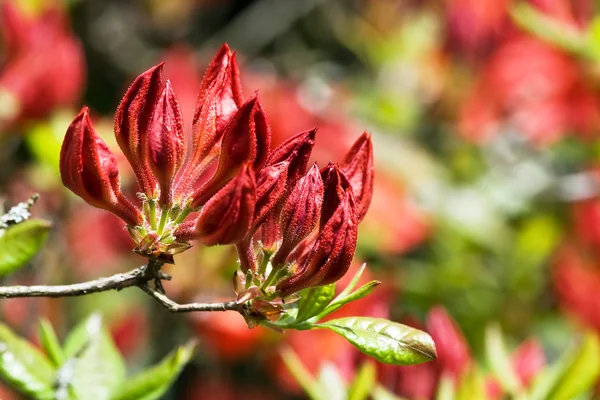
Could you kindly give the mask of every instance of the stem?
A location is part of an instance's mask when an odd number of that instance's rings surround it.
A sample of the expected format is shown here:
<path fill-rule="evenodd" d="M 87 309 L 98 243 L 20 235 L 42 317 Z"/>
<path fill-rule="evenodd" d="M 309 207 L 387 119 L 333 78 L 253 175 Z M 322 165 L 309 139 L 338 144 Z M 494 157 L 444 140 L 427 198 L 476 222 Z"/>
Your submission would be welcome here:
<path fill-rule="evenodd" d="M 163 234 L 164 230 L 168 217 L 169 212 L 168 211 L 166 208 L 166 206 L 164 206 L 161 210 L 161 215 L 160 222 L 158 228 L 157 233 L 159 236 Z"/>
<path fill-rule="evenodd" d="M 161 304 L 171 312 L 176 313 L 203 311 L 240 311 L 241 306 L 236 301 L 217 303 L 197 303 L 179 304 L 170 299 L 165 295 L 145 284 L 139 286 L 142 290 Z"/>
<path fill-rule="evenodd" d="M 23 286 L 12 286 L 0 287 L 0 298 L 31 297 L 66 297 L 79 296 L 111 290 L 120 290 L 127 287 L 136 286 L 141 283 L 153 279 L 148 277 L 148 270 L 146 266 L 142 266 L 126 273 L 123 273 L 86 282 L 67 285 L 45 285 Z"/>
<path fill-rule="evenodd" d="M 179 224 L 193 211 L 190 207 L 186 205 L 184 209 L 182 211 L 178 216 L 174 222 L 174 225 L 178 225 Z"/>
<path fill-rule="evenodd" d="M 151 199 L 149 201 L 148 199 L 149 211 L 149 218 L 152 230 L 156 230 L 157 224 L 156 202 L 156 200 L 152 199 Z"/>
<path fill-rule="evenodd" d="M 79 296 L 137 286 L 161 304 L 168 310 L 174 313 L 202 311 L 233 311 L 244 312 L 241 307 L 236 301 L 212 303 L 199 303 L 179 304 L 170 299 L 159 290 L 163 287 L 159 284 L 161 280 L 170 280 L 171 277 L 161 272 L 162 261 L 150 260 L 148 264 L 127 272 L 113 275 L 86 282 L 67 285 L 8 286 L 0 287 L 0 298 L 33 297 L 49 297 L 53 298 Z M 153 288 L 148 285 L 149 281 L 154 281 L 158 288 Z"/>
<path fill-rule="evenodd" d="M 288 272 L 284 269 L 280 269 L 282 270 L 272 270 L 268 277 L 265 281 L 261 286 L 262 290 L 266 290 L 272 283 L 277 282 L 282 278 L 288 274 Z"/>
<path fill-rule="evenodd" d="M 263 258 L 259 267 L 258 274 L 261 278 L 265 275 L 267 267 L 271 258 L 273 253 L 269 251 L 263 250 Z"/>

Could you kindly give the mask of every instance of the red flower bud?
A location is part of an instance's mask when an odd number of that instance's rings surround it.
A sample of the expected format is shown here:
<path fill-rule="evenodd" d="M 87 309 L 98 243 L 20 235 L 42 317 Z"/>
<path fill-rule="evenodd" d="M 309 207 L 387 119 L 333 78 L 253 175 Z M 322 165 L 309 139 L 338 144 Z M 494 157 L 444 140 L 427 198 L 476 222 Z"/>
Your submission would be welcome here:
<path fill-rule="evenodd" d="M 196 235 L 205 245 L 228 244 L 235 243 L 243 239 L 251 227 L 255 205 L 255 182 L 254 173 L 250 164 L 245 164 L 240 170 L 237 176 L 207 202 L 196 222 Z"/>
<path fill-rule="evenodd" d="M 162 93 L 152 114 L 148 129 L 148 149 L 150 166 L 160 186 L 161 198 L 161 204 L 172 205 L 172 186 L 174 178 L 185 158 L 185 136 L 180 108 L 168 79 Z"/>
<path fill-rule="evenodd" d="M 220 50 L 209 66 L 203 79 L 194 114 L 192 134 L 192 150 L 185 174 L 188 182 L 196 179 L 218 156 L 223 135 L 229 123 L 243 102 L 238 66 L 234 54 L 230 50 L 226 43 Z M 177 193 L 186 194 L 191 185 L 183 181 L 181 186 Z"/>
<path fill-rule="evenodd" d="M 116 139 L 122 151 L 132 166 L 142 191 L 149 197 L 154 197 L 157 184 L 149 164 L 148 155 L 148 130 L 151 117 L 158 104 L 158 100 L 161 94 L 162 83 L 161 79 L 163 64 L 161 63 L 138 76 L 127 91 L 116 111 L 115 120 L 115 133 Z"/>
<path fill-rule="evenodd" d="M 195 137 L 198 133 L 195 128 L 201 118 L 200 110 L 205 102 L 206 93 L 213 92 L 216 109 L 216 131 L 222 132 L 231 118 L 243 103 L 243 98 L 238 66 L 234 53 L 230 49 L 228 45 L 224 44 L 209 65 L 205 73 L 201 86 L 196 109 L 193 120 L 194 128 L 194 146 L 198 138 L 202 142 L 202 138 Z"/>
<path fill-rule="evenodd" d="M 287 174 L 289 166 L 289 161 L 285 161 L 263 168 L 259 173 L 257 180 L 256 205 L 255 209 L 253 227 L 252 232 L 262 224 L 266 218 L 268 213 L 275 209 L 285 193 L 287 181 Z"/>
<path fill-rule="evenodd" d="M 335 211 L 320 231 L 311 250 L 299 260 L 297 269 L 291 277 L 278 283 L 276 288 L 282 298 L 309 287 L 329 284 L 338 280 L 348 271 L 355 251 L 357 238 L 357 223 L 353 204 L 351 200 L 353 194 L 349 191 L 344 194 Z"/>
<path fill-rule="evenodd" d="M 315 138 L 317 128 L 299 133 L 282 143 L 271 152 L 266 165 L 271 165 L 285 160 L 289 161 L 290 165 L 288 173 L 288 183 L 291 187 L 305 174 L 307 165 L 315 142 Z"/>
<path fill-rule="evenodd" d="M 257 96 L 253 95 L 238 111 L 230 123 L 223 138 L 218 168 L 214 175 L 207 184 L 196 191 L 193 195 L 192 207 L 196 208 L 202 205 L 224 185 L 239 169 L 244 163 L 249 163 L 254 170 L 258 170 L 264 163 L 270 146 L 270 126 Z"/>
<path fill-rule="evenodd" d="M 316 228 L 320 218 L 324 190 L 323 183 L 318 166 L 315 164 L 309 171 L 295 186 L 286 200 L 282 210 L 280 221 L 280 225 L 283 231 L 283 238 L 281 246 L 273 259 L 273 265 L 279 265 L 285 262 L 291 251 Z"/>
<path fill-rule="evenodd" d="M 373 192 L 374 167 L 373 166 L 373 149 L 369 132 L 364 132 L 354 144 L 347 154 L 340 168 L 348 180 L 352 188 L 356 204 L 357 216 L 359 222 L 363 219 L 369 207 Z"/>
<path fill-rule="evenodd" d="M 352 191 L 350 184 L 347 178 L 333 162 L 330 162 L 327 166 L 320 171 L 322 180 L 324 185 L 323 202 L 321 213 L 320 225 L 321 229 L 327 222 L 338 208 L 340 203 L 344 197 L 346 191 Z M 349 199 L 352 207 L 354 207 L 354 199 L 351 195 Z"/>
<path fill-rule="evenodd" d="M 116 158 L 102 139 L 97 135 L 90 121 L 88 108 L 84 107 L 68 128 L 61 150 L 60 159 L 60 169 L 62 180 L 64 185 L 87 202 L 92 205 L 112 212 L 121 218 L 129 225 L 140 225 L 143 221 L 143 217 L 140 211 L 129 202 L 122 194 L 120 190 L 120 178 Z"/>

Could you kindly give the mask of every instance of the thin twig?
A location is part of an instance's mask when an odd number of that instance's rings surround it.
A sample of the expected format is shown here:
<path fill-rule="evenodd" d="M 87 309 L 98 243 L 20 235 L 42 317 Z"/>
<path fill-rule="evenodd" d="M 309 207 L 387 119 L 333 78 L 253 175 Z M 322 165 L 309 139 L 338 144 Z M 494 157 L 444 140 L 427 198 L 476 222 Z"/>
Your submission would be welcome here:
<path fill-rule="evenodd" d="M 0 298 L 31 297 L 66 297 L 79 296 L 112 290 L 120 290 L 129 287 L 136 286 L 155 278 L 155 276 L 148 272 L 147 266 L 142 266 L 131 271 L 80 283 L 65 285 L 45 285 L 23 286 L 0 286 Z"/>
<path fill-rule="evenodd" d="M 125 288 L 137 286 L 170 311 L 174 313 L 204 311 L 235 311 L 242 312 L 241 306 L 234 301 L 217 303 L 201 303 L 179 304 L 168 298 L 162 291 L 162 285 L 157 284 L 162 280 L 171 280 L 170 276 L 160 271 L 162 265 L 160 261 L 151 260 L 148 264 L 125 273 L 121 273 L 86 282 L 66 285 L 6 286 L 0 286 L 0 298 L 33 297 L 50 297 L 54 298 L 79 296 L 113 290 L 120 290 Z M 148 286 L 150 281 L 154 282 L 155 288 Z"/>
<path fill-rule="evenodd" d="M 146 284 L 139 285 L 139 287 L 150 296 L 170 311 L 174 313 L 180 313 L 202 311 L 241 311 L 240 306 L 237 302 L 234 301 L 218 303 L 197 303 L 179 304 L 173 301 L 163 294 Z"/>

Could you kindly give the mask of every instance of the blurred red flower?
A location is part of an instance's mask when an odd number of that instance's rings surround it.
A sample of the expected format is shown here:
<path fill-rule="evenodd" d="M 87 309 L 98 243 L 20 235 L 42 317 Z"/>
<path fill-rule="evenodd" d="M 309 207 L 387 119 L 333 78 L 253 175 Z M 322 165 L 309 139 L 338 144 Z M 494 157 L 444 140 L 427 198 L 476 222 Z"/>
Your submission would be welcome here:
<path fill-rule="evenodd" d="M 553 283 L 560 302 L 563 308 L 580 322 L 600 332 L 600 297 L 596 296 L 600 288 L 600 264 L 597 258 L 589 253 L 585 253 L 573 244 L 566 242 L 558 252 L 553 262 Z"/>
<path fill-rule="evenodd" d="M 4 127 L 30 119 L 43 118 L 56 108 L 72 105 L 79 97 L 83 88 L 85 77 L 85 64 L 83 50 L 80 43 L 70 30 L 67 15 L 58 1 L 44 1 L 37 11 L 26 10 L 24 4 L 13 0 L 6 0 L 0 7 L 0 26 L 2 31 L 4 50 L 3 59 L 0 70 L 0 91 L 5 92 L 3 96 L 10 96 L 14 103 L 10 109 L 6 108 L 0 119 L 0 126 Z"/>

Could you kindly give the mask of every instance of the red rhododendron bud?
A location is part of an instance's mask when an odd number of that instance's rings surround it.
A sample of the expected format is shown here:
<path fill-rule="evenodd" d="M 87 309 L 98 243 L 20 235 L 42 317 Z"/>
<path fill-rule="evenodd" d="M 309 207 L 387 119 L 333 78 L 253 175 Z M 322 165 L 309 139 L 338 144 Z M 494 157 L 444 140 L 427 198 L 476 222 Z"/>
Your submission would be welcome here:
<path fill-rule="evenodd" d="M 116 158 L 105 143 L 96 133 L 89 118 L 89 109 L 84 107 L 68 128 L 61 150 L 60 159 L 60 169 L 62 180 L 64 185 L 91 205 L 108 210 L 120 217 L 129 225 L 139 225 L 143 220 L 142 214 L 120 192 L 120 178 Z"/>
<path fill-rule="evenodd" d="M 228 45 L 224 44 L 209 65 L 203 79 L 201 86 L 193 122 L 195 128 L 201 118 L 200 110 L 203 103 L 205 95 L 211 91 L 213 92 L 216 109 L 216 130 L 222 132 L 225 127 L 231 118 L 243 103 L 243 98 L 237 62 L 235 57 L 235 53 L 232 53 Z M 194 127 L 194 145 L 197 133 Z"/>
<path fill-rule="evenodd" d="M 177 99 L 176 99 L 169 81 L 167 80 L 164 89 L 150 118 L 151 118 L 148 128 L 148 149 L 150 166 L 160 186 L 161 198 L 161 203 L 167 205 L 171 205 L 172 201 L 172 193 L 171 189 L 174 177 L 184 161 L 185 153 L 185 137 L 181 113 Z"/>
<path fill-rule="evenodd" d="M 347 178 L 333 162 L 330 162 L 327 166 L 320 171 L 324 187 L 323 200 L 320 223 L 321 229 L 324 225 L 338 208 L 340 203 L 344 197 L 345 191 L 352 191 L 350 184 Z M 352 195 L 350 198 L 351 205 L 354 206 L 354 198 Z"/>
<path fill-rule="evenodd" d="M 467 344 L 460 330 L 454 321 L 453 321 L 444 308 L 438 306 L 434 308 L 429 312 L 427 320 L 427 329 L 436 344 L 437 354 L 437 362 L 441 365 L 443 370 L 449 372 L 455 379 L 459 379 L 463 373 L 469 369 L 471 364 L 471 355 Z"/>
<path fill-rule="evenodd" d="M 271 165 L 286 160 L 290 161 L 290 165 L 288 173 L 288 181 L 291 188 L 305 173 L 306 169 L 315 141 L 315 137 L 317 129 L 313 129 L 299 133 L 279 145 L 270 154 L 266 165 Z"/>
<path fill-rule="evenodd" d="M 148 156 L 148 130 L 150 121 L 161 95 L 161 89 L 162 83 L 161 79 L 163 64 L 161 63 L 138 76 L 124 96 L 116 112 L 115 119 L 115 133 L 116 139 L 122 151 L 132 166 L 142 190 L 149 198 L 154 197 L 157 184 L 149 164 Z"/>
<path fill-rule="evenodd" d="M 296 270 L 291 277 L 277 284 L 276 289 L 284 297 L 308 287 L 328 284 L 339 280 L 348 270 L 355 252 L 357 237 L 357 226 L 354 208 L 350 200 L 352 196 L 351 192 L 345 192 L 337 208 L 320 231 L 312 248 L 299 262 Z"/>
<path fill-rule="evenodd" d="M 283 237 L 281 246 L 272 261 L 275 266 L 284 263 L 291 251 L 317 227 L 320 217 L 324 190 L 320 172 L 316 163 L 303 178 L 295 186 L 286 200 L 281 213 L 280 224 L 283 230 Z"/>
<path fill-rule="evenodd" d="M 224 45 L 208 67 L 202 83 L 194 114 L 192 133 L 192 151 L 186 170 L 189 180 L 193 181 L 218 157 L 223 135 L 231 119 L 242 105 L 243 101 L 238 69 L 234 54 L 230 50 L 228 46 Z M 190 185 L 183 182 L 179 192 L 186 193 L 189 189 Z"/>
<path fill-rule="evenodd" d="M 357 217 L 359 222 L 363 219 L 369 207 L 373 192 L 374 165 L 373 164 L 373 149 L 370 134 L 365 131 L 355 143 L 347 154 L 340 168 L 348 179 L 353 191 L 356 207 Z"/>
<path fill-rule="evenodd" d="M 255 180 L 253 170 L 249 164 L 245 164 L 240 170 L 237 176 L 206 203 L 196 223 L 196 234 L 199 240 L 208 245 L 223 244 L 230 244 L 241 241 L 251 227 L 255 205 Z"/>
<path fill-rule="evenodd" d="M 230 123 L 223 138 L 218 168 L 214 175 L 208 183 L 196 191 L 193 195 L 192 207 L 196 208 L 202 205 L 224 185 L 239 169 L 244 163 L 249 163 L 254 170 L 258 170 L 264 163 L 270 146 L 270 128 L 265 114 L 256 95 L 255 95 L 240 108 Z"/>
<path fill-rule="evenodd" d="M 277 205 L 285 193 L 287 180 L 287 175 L 290 163 L 288 161 L 284 161 L 264 168 L 260 171 L 257 180 L 256 205 L 255 209 L 253 227 L 252 231 L 257 228 L 263 223 L 267 216 Z"/>

